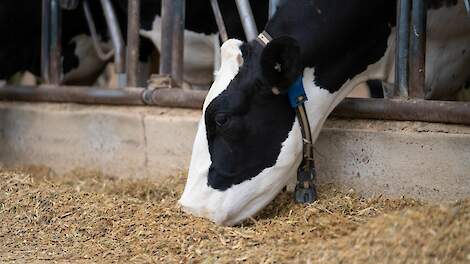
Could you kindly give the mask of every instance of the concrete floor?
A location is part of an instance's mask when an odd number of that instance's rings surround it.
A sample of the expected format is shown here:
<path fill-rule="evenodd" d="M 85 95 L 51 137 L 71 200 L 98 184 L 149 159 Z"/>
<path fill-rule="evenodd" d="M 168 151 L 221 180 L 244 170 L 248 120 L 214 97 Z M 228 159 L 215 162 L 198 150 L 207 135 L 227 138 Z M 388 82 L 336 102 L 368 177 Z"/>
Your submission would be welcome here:
<path fill-rule="evenodd" d="M 109 175 L 128 178 L 167 177 L 187 169 L 200 111 L 177 109 L 142 107 L 88 106 L 73 104 L 20 103 L 0 102 L 0 165 L 8 167 L 34 165 L 43 165 L 51 168 L 58 174 L 70 172 L 75 169 L 97 170 Z M 316 144 L 316 159 L 320 182 L 333 183 L 366 195 L 381 194 L 391 196 L 406 196 L 429 200 L 449 201 L 470 197 L 470 127 L 466 126 L 435 124 L 416 122 L 391 122 L 364 120 L 352 120 L 330 119 L 326 124 Z"/>

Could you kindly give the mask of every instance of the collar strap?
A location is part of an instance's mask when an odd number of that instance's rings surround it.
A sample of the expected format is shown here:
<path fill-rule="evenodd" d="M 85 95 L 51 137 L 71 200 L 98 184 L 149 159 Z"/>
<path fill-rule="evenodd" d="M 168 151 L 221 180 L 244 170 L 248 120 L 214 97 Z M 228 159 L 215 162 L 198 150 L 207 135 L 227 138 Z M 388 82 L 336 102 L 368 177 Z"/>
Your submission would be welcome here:
<path fill-rule="evenodd" d="M 303 84 L 303 79 L 301 75 L 291 86 L 288 91 L 288 97 L 292 108 L 295 109 L 297 118 L 300 124 L 302 139 L 302 161 L 297 172 L 297 184 L 295 190 L 295 200 L 300 203 L 310 203 L 316 200 L 316 191 L 314 182 L 316 175 L 313 153 L 313 145 L 309 121 L 308 118 L 304 103 L 309 98 L 307 98 Z M 264 48 L 273 38 L 265 30 L 258 35 L 256 39 L 259 44 Z"/>
<path fill-rule="evenodd" d="M 302 134 L 303 142 L 304 159 L 307 159 L 307 163 L 313 159 L 313 145 L 308 117 L 306 112 L 304 103 L 308 100 L 305 91 L 303 84 L 302 77 L 299 77 L 291 86 L 288 91 L 288 97 L 292 108 L 296 109 L 296 114 L 300 125 Z"/>
<path fill-rule="evenodd" d="M 309 98 L 307 98 L 303 84 L 303 78 L 301 76 L 292 84 L 288 91 L 288 95 L 291 107 L 295 109 L 296 115 L 300 126 L 302 137 L 302 161 L 297 172 L 297 184 L 295 190 L 295 200 L 300 203 L 310 203 L 316 200 L 316 191 L 314 181 L 316 176 L 316 172 L 314 162 L 314 155 L 313 142 L 308 118 L 305 106 L 305 102 Z"/>
<path fill-rule="evenodd" d="M 292 108 L 296 108 L 301 104 L 308 100 L 305 91 L 303 84 L 302 77 L 299 77 L 290 87 L 288 90 L 288 97 Z"/>
<path fill-rule="evenodd" d="M 273 39 L 270 35 L 270 34 L 265 31 L 264 31 L 260 33 L 256 39 L 260 45 L 264 47 Z"/>

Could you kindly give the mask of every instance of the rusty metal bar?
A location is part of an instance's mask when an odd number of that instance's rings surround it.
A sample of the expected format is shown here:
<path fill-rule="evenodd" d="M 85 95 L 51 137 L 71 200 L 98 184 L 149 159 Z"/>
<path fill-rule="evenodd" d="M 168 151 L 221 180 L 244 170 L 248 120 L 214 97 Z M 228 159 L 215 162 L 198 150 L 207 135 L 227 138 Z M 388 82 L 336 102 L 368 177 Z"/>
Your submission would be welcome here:
<path fill-rule="evenodd" d="M 118 84 L 120 88 L 125 87 L 126 83 L 125 68 L 125 48 L 123 39 L 119 24 L 110 0 L 101 0 L 101 3 L 103 10 L 106 22 L 111 36 L 111 40 L 114 48 L 114 61 L 116 69 L 116 72 L 118 76 Z"/>
<path fill-rule="evenodd" d="M 413 0 L 412 6 L 411 29 L 411 44 L 410 65 L 409 88 L 409 95 L 413 98 L 424 98 L 425 94 L 425 68 L 426 46 L 426 34 L 427 12 L 425 0 Z"/>
<path fill-rule="evenodd" d="M 15 101 L 42 102 L 70 102 L 86 104 L 123 105 L 150 105 L 166 107 L 177 107 L 197 109 L 201 109 L 206 95 L 207 91 L 186 90 L 166 88 L 156 89 L 150 89 L 135 87 L 128 87 L 120 89 L 114 89 L 95 87 L 71 86 L 57 86 L 53 85 L 33 86 L 15 86 L 5 85 L 0 88 L 0 100 Z"/>
<path fill-rule="evenodd" d="M 228 40 L 228 36 L 224 22 L 220 9 L 218 2 L 218 0 L 209 0 L 211 1 L 211 5 L 216 22 L 219 32 L 219 34 L 222 40 L 222 42 L 224 42 Z"/>
<path fill-rule="evenodd" d="M 58 86 L 44 85 L 42 86 L 5 86 L 0 88 L 0 100 L 28 101 L 33 102 L 37 101 L 42 102 L 73 102 L 87 104 L 100 104 L 123 105 L 143 105 L 142 96 L 143 88 L 134 88 L 112 89 L 77 86 Z"/>
<path fill-rule="evenodd" d="M 61 56 L 61 40 L 62 32 L 61 28 L 62 21 L 61 6 L 59 0 L 51 0 L 50 3 L 50 46 L 49 73 L 50 83 L 56 85 L 60 83 L 62 69 Z"/>
<path fill-rule="evenodd" d="M 138 68 L 139 48 L 139 41 L 140 19 L 140 0 L 128 0 L 128 18 L 127 41 L 127 53 L 126 66 L 127 82 L 127 86 L 136 87 L 138 86 L 137 81 Z"/>
<path fill-rule="evenodd" d="M 397 24 L 396 41 L 396 45 L 395 82 L 395 91 L 391 93 L 384 90 L 384 95 L 388 98 L 393 97 L 399 95 L 402 97 L 408 97 L 409 64 L 409 40 L 410 36 L 409 32 L 410 26 L 410 20 L 411 0 L 397 0 Z"/>
<path fill-rule="evenodd" d="M 470 102 L 435 101 L 418 99 L 410 99 L 406 100 L 398 99 L 375 99 L 353 98 L 346 98 L 332 113 L 333 116 L 352 118 L 377 119 L 405 121 L 413 121 L 436 122 L 470 125 Z"/>
<path fill-rule="evenodd" d="M 42 7 L 41 30 L 41 76 L 42 80 L 46 83 L 50 83 L 49 71 L 50 47 L 50 0 L 42 0 Z"/>
<path fill-rule="evenodd" d="M 143 96 L 144 100 L 146 104 L 151 105 L 167 107 L 178 107 L 196 109 L 201 109 L 204 101 L 208 91 L 196 90 L 188 90 L 165 88 L 167 89 L 160 89 L 146 90 Z"/>
<path fill-rule="evenodd" d="M 173 9 L 174 0 L 162 0 L 161 15 L 162 13 L 161 28 L 161 39 L 160 62 L 160 70 L 159 74 L 164 75 L 170 75 L 172 71 L 172 58 L 173 40 L 172 33 L 173 27 L 172 23 Z"/>
<path fill-rule="evenodd" d="M 166 107 L 183 107 L 201 110 L 207 91 L 200 91 L 176 89 L 153 89 L 135 88 L 113 89 L 78 87 L 68 86 L 64 87 L 58 86 L 8 86 L 0 87 L 0 100 L 29 101 L 56 102 L 71 102 L 89 104 L 134 105 L 156 105 Z M 470 125 L 470 102 L 430 101 L 432 100 L 412 99 L 407 100 L 399 99 L 379 99 L 347 98 L 332 111 L 332 116 L 347 118 L 380 119 L 385 120 L 412 121 L 437 122 Z"/>
<path fill-rule="evenodd" d="M 248 0 L 235 0 L 242 24 L 247 40 L 250 41 L 256 38 L 258 34 L 258 33 L 255 21 L 253 17 L 252 9 Z"/>
<path fill-rule="evenodd" d="M 183 80 L 184 40 L 185 13 L 185 0 L 173 0 L 173 10 L 172 14 L 173 28 L 173 32 L 172 36 L 173 38 L 172 61 L 171 76 L 177 85 L 182 88 Z"/>

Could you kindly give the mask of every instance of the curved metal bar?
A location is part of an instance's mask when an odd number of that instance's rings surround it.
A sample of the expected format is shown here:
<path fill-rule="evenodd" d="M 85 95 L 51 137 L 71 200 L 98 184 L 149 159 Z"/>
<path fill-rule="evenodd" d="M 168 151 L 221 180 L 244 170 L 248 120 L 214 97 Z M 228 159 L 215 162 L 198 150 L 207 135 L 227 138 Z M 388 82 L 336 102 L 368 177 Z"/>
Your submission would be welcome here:
<path fill-rule="evenodd" d="M 123 39 L 119 24 L 110 0 L 100 0 L 102 5 L 105 18 L 111 37 L 115 52 L 114 55 L 114 60 L 116 71 L 118 75 L 118 79 L 119 87 L 123 87 L 126 85 L 125 66 L 125 48 Z"/>
<path fill-rule="evenodd" d="M 96 27 L 92 16 L 88 2 L 88 0 L 84 0 L 83 3 L 83 8 L 88 27 L 90 31 L 94 48 L 97 54 L 99 59 L 103 61 L 107 61 L 111 59 L 111 58 L 114 54 L 114 49 L 113 49 L 107 53 L 104 52 L 101 48 L 99 43 L 99 39 L 98 35 L 96 31 Z"/>

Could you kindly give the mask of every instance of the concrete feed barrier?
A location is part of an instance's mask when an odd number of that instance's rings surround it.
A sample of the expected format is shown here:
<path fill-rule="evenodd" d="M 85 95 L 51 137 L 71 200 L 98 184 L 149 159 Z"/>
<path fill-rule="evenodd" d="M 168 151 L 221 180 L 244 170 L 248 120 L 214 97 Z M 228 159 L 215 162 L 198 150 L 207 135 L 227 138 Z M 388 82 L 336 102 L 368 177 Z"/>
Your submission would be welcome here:
<path fill-rule="evenodd" d="M 167 177 L 186 170 L 189 164 L 192 145 L 201 111 L 147 107 L 89 106 L 73 104 L 22 103 L 0 102 L 0 164 L 7 167 L 41 165 L 49 167 L 59 174 L 69 172 L 75 169 L 98 170 L 105 174 L 123 178 Z M 331 119 L 327 121 L 315 147 L 319 182 L 332 183 L 347 188 L 351 188 L 364 195 L 381 194 L 391 196 L 406 196 L 437 201 L 450 201 L 470 196 L 470 127 L 465 126 L 409 122 Z"/>

